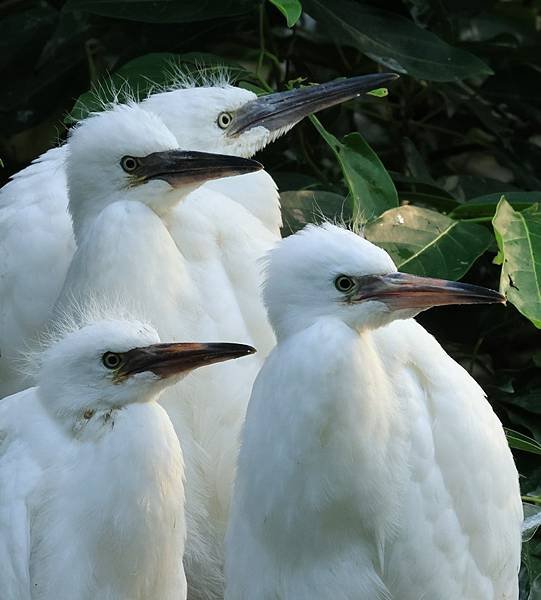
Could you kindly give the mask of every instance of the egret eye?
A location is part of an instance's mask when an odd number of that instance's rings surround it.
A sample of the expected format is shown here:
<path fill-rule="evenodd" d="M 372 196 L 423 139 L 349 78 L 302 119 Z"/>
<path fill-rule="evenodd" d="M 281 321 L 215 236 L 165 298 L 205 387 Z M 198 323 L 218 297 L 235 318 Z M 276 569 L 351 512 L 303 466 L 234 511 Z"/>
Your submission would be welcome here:
<path fill-rule="evenodd" d="M 231 124 L 233 117 L 231 113 L 227 112 L 223 112 L 218 115 L 217 123 L 220 128 L 225 129 Z"/>
<path fill-rule="evenodd" d="M 352 290 L 355 286 L 355 281 L 351 277 L 344 275 L 340 275 L 335 279 L 334 284 L 337 290 L 343 293 L 346 293 Z"/>
<path fill-rule="evenodd" d="M 125 172 L 130 173 L 134 171 L 138 167 L 139 163 L 138 159 L 134 157 L 128 156 L 123 156 L 120 162 L 122 168 Z"/>
<path fill-rule="evenodd" d="M 106 352 L 102 357 L 102 362 L 105 367 L 112 370 L 118 368 L 122 363 L 122 359 L 121 355 L 116 353 L 110 352 Z"/>

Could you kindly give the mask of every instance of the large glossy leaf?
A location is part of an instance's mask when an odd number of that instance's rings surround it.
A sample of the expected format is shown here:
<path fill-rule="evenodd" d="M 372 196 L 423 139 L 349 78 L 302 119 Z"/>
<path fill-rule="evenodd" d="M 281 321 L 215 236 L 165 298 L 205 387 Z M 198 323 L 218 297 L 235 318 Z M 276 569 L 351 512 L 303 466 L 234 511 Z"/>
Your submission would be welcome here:
<path fill-rule="evenodd" d="M 351 219 L 350 207 L 343 196 L 331 192 L 315 190 L 283 191 L 280 196 L 283 222 L 283 234 L 288 235 L 297 231 L 309 223 L 319 223 L 329 220 L 337 220 L 347 222 Z"/>
<path fill-rule="evenodd" d="M 365 222 L 379 215 L 388 209 L 398 205 L 397 193 L 391 178 L 376 154 L 358 133 L 349 134 L 341 141 L 325 129 L 316 117 L 310 116 L 311 120 L 320 134 L 334 152 L 341 166 L 349 190 L 353 216 L 356 221 Z"/>
<path fill-rule="evenodd" d="M 103 16 L 153 23 L 183 23 L 236 16 L 252 11 L 256 5 L 252 0 L 132 0 L 128 1 L 124 0 L 67 0 L 63 10 L 82 11 Z"/>
<path fill-rule="evenodd" d="M 459 222 L 437 212 L 413 206 L 405 206 L 387 211 L 382 216 L 365 227 L 365 236 L 371 241 L 387 250 L 400 270 L 418 275 L 438 277 L 453 280 L 459 279 L 467 272 L 472 264 L 487 248 L 491 238 L 490 234 L 485 227 L 472 223 Z"/>
<path fill-rule="evenodd" d="M 541 214 L 540 205 L 536 204 L 521 212 L 516 211 L 503 197 L 497 207 L 493 222 L 494 229 L 500 252 L 495 262 L 502 265 L 500 289 L 522 314 L 531 320 L 537 328 L 541 328 Z"/>
<path fill-rule="evenodd" d="M 492 72 L 486 64 L 475 56 L 461 49 L 450 46 L 440 38 L 399 15 L 349 0 L 303 0 L 303 6 L 338 43 L 355 47 L 384 66 L 402 73 L 407 73 L 417 78 L 435 81 L 449 81 L 481 75 L 487 75 Z"/>
<path fill-rule="evenodd" d="M 288 27 L 292 27 L 296 24 L 300 17 L 302 12 L 302 6 L 299 0 L 270 0 L 271 3 L 278 8 L 285 17 L 286 18 Z"/>
<path fill-rule="evenodd" d="M 159 87 L 167 87 L 173 85 L 179 76 L 179 70 L 186 75 L 193 73 L 195 78 L 203 78 L 226 66 L 234 76 L 245 72 L 242 68 L 234 63 L 228 62 L 212 54 L 198 53 L 175 54 L 171 53 L 151 53 L 128 62 L 107 78 L 95 85 L 93 89 L 84 93 L 79 97 L 67 119 L 68 122 L 85 118 L 90 112 L 102 109 L 104 102 L 121 101 L 144 98 L 150 91 Z"/>
<path fill-rule="evenodd" d="M 451 217 L 460 219 L 469 218 L 491 218 L 495 215 L 496 208 L 502 196 L 502 192 L 485 195 L 475 198 L 457 206 L 450 214 Z M 505 192 L 505 199 L 517 210 L 522 210 L 537 202 L 541 202 L 541 192 L 514 192 Z"/>

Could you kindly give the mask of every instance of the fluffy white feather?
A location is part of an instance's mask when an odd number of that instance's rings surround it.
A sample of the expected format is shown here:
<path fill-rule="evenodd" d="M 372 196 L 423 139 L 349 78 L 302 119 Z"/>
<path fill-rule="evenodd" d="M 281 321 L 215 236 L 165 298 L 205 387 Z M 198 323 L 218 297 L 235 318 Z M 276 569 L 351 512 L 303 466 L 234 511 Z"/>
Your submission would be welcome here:
<path fill-rule="evenodd" d="M 321 227 L 311 226 L 283 241 L 270 255 L 264 298 L 278 341 L 255 381 L 244 427 L 226 545 L 226 600 L 293 598 L 300 600 L 363 598 L 413 600 L 517 600 L 520 561 L 522 509 L 517 472 L 501 425 L 478 385 L 405 310 L 396 303 L 397 294 L 361 301 L 363 287 L 384 276 L 396 282 L 396 268 L 387 253 L 349 231 L 328 224 Z M 344 274 L 359 282 L 349 296 L 339 291 L 334 283 Z"/>

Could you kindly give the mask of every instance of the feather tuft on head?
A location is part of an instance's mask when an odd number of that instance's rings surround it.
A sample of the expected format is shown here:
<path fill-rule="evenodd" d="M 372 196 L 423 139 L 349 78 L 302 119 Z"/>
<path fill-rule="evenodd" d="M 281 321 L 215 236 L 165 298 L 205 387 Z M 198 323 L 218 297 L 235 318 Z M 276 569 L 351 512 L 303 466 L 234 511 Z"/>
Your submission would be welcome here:
<path fill-rule="evenodd" d="M 47 326 L 34 337 L 19 354 L 19 358 L 15 362 L 15 367 L 22 376 L 34 381 L 41 368 L 43 354 L 49 348 L 71 333 L 97 321 L 136 320 L 144 324 L 149 324 L 150 320 L 145 315 L 143 310 L 136 302 L 128 300 L 124 297 L 118 296 L 114 298 L 87 297 L 83 300 L 73 297 L 67 301 L 65 308 L 55 314 Z"/>

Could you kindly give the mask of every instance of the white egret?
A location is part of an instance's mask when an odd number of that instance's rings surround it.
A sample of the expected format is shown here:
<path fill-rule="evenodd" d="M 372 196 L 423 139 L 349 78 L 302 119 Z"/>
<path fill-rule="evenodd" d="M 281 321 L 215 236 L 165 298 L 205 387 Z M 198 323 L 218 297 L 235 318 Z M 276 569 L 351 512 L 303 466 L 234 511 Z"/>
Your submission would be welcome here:
<path fill-rule="evenodd" d="M 48 151 L 34 163 L 16 175 L 0 191 L 0 397 L 27 386 L 15 367 L 18 354 L 51 316 L 54 303 L 59 293 L 76 246 L 69 212 L 65 172 L 67 149 L 65 145 Z M 141 105 L 162 118 L 175 136 L 179 147 L 249 157 L 310 113 L 352 98 L 392 80 L 395 75 L 378 73 L 257 98 L 252 92 L 217 81 L 214 86 L 190 87 L 154 94 Z M 256 344 L 263 354 L 272 347 L 274 340 L 260 307 L 257 290 L 242 286 L 242 277 L 237 276 L 244 268 L 253 269 L 254 260 L 266 252 L 279 234 L 281 222 L 279 199 L 275 183 L 266 172 L 218 182 L 198 192 L 179 208 L 180 215 L 171 214 L 171 231 L 181 250 L 196 255 L 198 272 L 219 273 L 221 282 L 228 285 L 230 294 L 236 295 L 237 305 L 252 331 Z M 236 236 L 237 230 L 232 218 L 222 222 L 212 216 L 213 204 L 225 204 L 220 192 L 247 208 L 246 228 L 239 225 L 238 256 L 245 256 L 243 265 L 229 264 L 218 248 L 200 253 L 198 248 L 205 236 L 229 237 Z M 217 294 L 206 295 L 206 310 L 222 325 L 226 313 L 215 299 L 221 295 L 221 288 Z M 194 248 L 192 234 L 188 243 L 185 238 L 186 211 L 197 224 L 199 244 Z M 208 281 L 200 283 L 208 290 Z"/>
<path fill-rule="evenodd" d="M 196 186 L 211 178 L 259 170 L 262 166 L 255 161 L 238 157 L 178 151 L 176 140 L 159 118 L 139 106 L 118 106 L 83 121 L 70 135 L 66 170 L 70 192 L 70 208 L 78 244 L 55 309 L 61 314 L 69 313 L 73 304 L 83 306 L 87 297 L 107 304 L 120 302 L 127 303 L 132 312 L 148 320 L 163 339 L 200 339 L 222 330 L 225 339 L 249 343 L 251 338 L 230 289 L 223 284 L 219 270 L 209 271 L 204 257 L 210 252 L 233 253 L 235 244 L 243 249 L 244 226 L 249 227 L 248 213 L 243 207 L 220 196 L 224 203 L 214 202 L 212 214 L 222 225 L 240 219 L 235 235 L 219 237 L 208 225 L 211 216 L 204 220 L 204 213 L 186 212 L 185 254 L 177 247 L 167 226 L 172 212 Z M 235 370 L 214 368 L 201 377 L 195 374 L 166 392 L 160 400 L 170 416 L 182 442 L 186 464 L 186 507 L 188 534 L 186 553 L 186 567 L 189 580 L 197 583 L 205 593 L 218 595 L 221 588 L 223 558 L 221 553 L 238 441 L 237 436 L 249 392 L 244 386 L 255 378 L 260 363 L 252 358 Z M 226 312 L 222 317 L 205 311 L 204 297 L 214 294 Z M 254 265 L 238 274 L 249 285 L 257 286 L 259 279 Z M 198 276 L 209 283 L 207 289 L 199 283 Z M 224 323 L 218 328 L 215 321 L 220 319 Z"/>
<path fill-rule="evenodd" d="M 280 213 L 278 195 L 273 180 L 263 175 L 238 178 L 236 186 L 223 183 L 225 194 L 209 188 L 198 190 L 158 217 L 139 203 L 128 203 L 125 211 L 117 201 L 96 217 L 86 245 L 85 212 L 76 205 L 80 202 L 93 208 L 94 197 L 131 192 L 136 199 L 138 190 L 121 188 L 122 180 L 112 173 L 122 154 L 140 156 L 152 151 L 147 143 L 156 139 L 150 131 L 138 151 L 137 129 L 144 116 L 132 119 L 123 130 L 125 145 L 111 136 L 122 110 L 110 112 L 100 128 L 96 116 L 84 122 L 50 166 L 36 164 L 31 196 L 16 194 L 27 180 L 22 174 L 4 188 L 4 210 L 0 211 L 0 233 L 9 230 L 9 244 L 0 247 L 6 259 L 0 261 L 0 281 L 10 281 L 10 287 L 0 291 L 1 380 L 4 391 L 18 389 L 22 380 L 9 374 L 18 350 L 52 311 L 48 297 L 42 302 L 38 283 L 45 272 L 52 297 L 64 287 L 62 307 L 72 294 L 81 298 L 89 292 L 132 298 L 149 315 L 163 337 L 233 339 L 256 346 L 263 358 L 275 343 L 260 297 L 260 271 L 258 261 L 279 238 Z M 186 559 L 191 598 L 221 598 L 223 594 L 223 544 L 240 429 L 253 380 L 262 361 L 256 357 L 235 368 L 212 367 L 205 377 L 190 377 L 181 403 L 170 393 L 161 399 L 186 447 L 188 537 Z M 183 89 L 152 95 L 140 108 L 157 113 L 166 123 L 183 149 L 221 151 L 248 157 L 311 112 L 347 100 L 396 78 L 391 74 L 377 74 L 257 98 L 251 92 L 230 86 Z M 63 170 L 67 152 L 71 155 L 71 210 L 75 237 L 80 247 L 66 282 L 66 246 L 70 244 L 48 220 L 48 174 Z M 48 240 L 18 257 L 18 245 L 34 238 Z M 36 252 L 40 257 L 40 274 L 35 274 Z M 140 235 L 143 220 L 149 227 L 145 236 Z M 43 268 L 48 262 L 55 265 L 55 271 Z M 147 184 L 142 189 L 149 194 L 154 188 Z M 80 156 L 79 170 L 72 167 Z M 74 152 L 76 139 L 83 140 L 79 146 Z M 18 294 L 25 289 L 25 302 Z M 170 141 L 160 149 L 173 147 Z"/>
<path fill-rule="evenodd" d="M 4 399 L 0 405 L 0 596 L 6 600 L 102 600 L 139 599 L 182 600 L 186 598 L 186 580 L 181 560 L 185 539 L 182 449 L 169 417 L 156 401 L 163 390 L 197 367 L 252 354 L 253 347 L 227 343 L 161 343 L 154 328 L 142 322 L 111 319 L 92 322 L 63 334 L 43 352 L 36 386 Z"/>
<path fill-rule="evenodd" d="M 388 253 L 349 231 L 330 225 L 319 227 L 310 226 L 285 240 L 271 253 L 264 298 L 278 342 L 255 381 L 243 431 L 226 546 L 226 600 L 398 599 L 403 600 L 517 600 L 520 559 L 522 509 L 517 473 L 501 424 L 477 384 L 411 316 L 434 305 L 503 301 L 499 293 L 467 284 L 424 278 L 398 273 Z"/>

